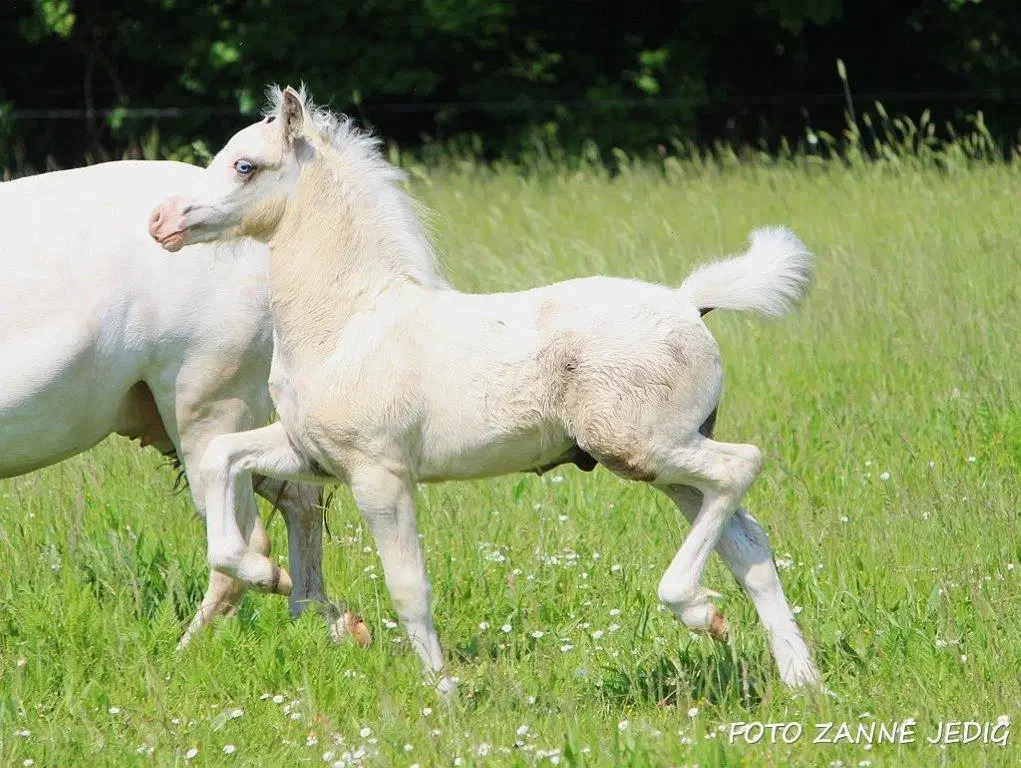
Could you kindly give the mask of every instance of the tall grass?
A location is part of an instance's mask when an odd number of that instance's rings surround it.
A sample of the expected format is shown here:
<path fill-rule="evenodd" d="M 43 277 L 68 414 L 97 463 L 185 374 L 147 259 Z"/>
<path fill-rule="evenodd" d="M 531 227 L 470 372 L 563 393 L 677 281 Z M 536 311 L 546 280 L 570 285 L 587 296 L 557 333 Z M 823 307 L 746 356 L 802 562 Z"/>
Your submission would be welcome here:
<path fill-rule="evenodd" d="M 771 223 L 790 224 L 817 254 L 818 274 L 810 300 L 795 317 L 774 324 L 723 312 L 706 317 L 724 353 L 727 383 L 717 429 L 721 439 L 755 442 L 766 454 L 766 468 L 745 501 L 771 534 L 785 586 L 833 695 L 793 695 L 781 687 L 751 606 L 716 559 L 705 576 L 733 627 L 728 645 L 692 635 L 656 604 L 656 583 L 688 528 L 658 493 L 598 470 L 590 476 L 575 470 L 422 488 L 419 514 L 434 591 L 435 619 L 462 690 L 449 707 L 422 685 L 416 661 L 396 627 L 372 544 L 345 489 L 335 496 L 325 557 L 328 585 L 366 615 L 377 636 L 374 648 L 331 647 L 313 616 L 291 623 L 280 598 L 250 595 L 236 619 L 220 623 L 179 659 L 172 649 L 205 584 L 203 528 L 157 458 L 116 439 L 61 465 L 0 486 L 0 765 L 244 764 L 449 765 L 455 763 L 610 765 L 1016 765 L 1018 743 L 928 745 L 939 721 L 1015 719 L 1021 700 L 1019 473 L 1021 469 L 1021 398 L 1017 354 L 1021 315 L 1017 213 L 1021 179 L 980 125 L 970 135 L 937 142 L 927 122 L 886 119 L 881 112 L 841 138 L 817 135 L 776 155 L 676 147 L 649 161 L 617 156 L 611 165 L 539 151 L 523 165 L 483 165 L 469 156 L 403 160 L 416 193 L 435 213 L 431 223 L 453 283 L 466 291 L 505 290 L 596 272 L 678 283 L 697 261 L 743 249 L 749 229 Z M 813 744 L 816 723 L 890 721 L 916 719 L 916 741 L 908 744 Z M 727 742 L 729 722 L 800 722 L 805 734 L 794 744 Z M 271 525 L 275 553 L 286 551 L 278 518 Z"/>

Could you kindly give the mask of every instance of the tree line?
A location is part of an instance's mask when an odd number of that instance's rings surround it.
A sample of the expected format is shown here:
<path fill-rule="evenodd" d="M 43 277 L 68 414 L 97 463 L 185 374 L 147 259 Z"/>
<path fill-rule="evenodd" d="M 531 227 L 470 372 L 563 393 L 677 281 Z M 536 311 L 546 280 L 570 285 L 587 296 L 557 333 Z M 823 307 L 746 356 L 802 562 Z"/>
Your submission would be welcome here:
<path fill-rule="evenodd" d="M 849 97 L 862 108 L 881 100 L 888 111 L 917 115 L 927 107 L 938 125 L 960 124 L 980 109 L 990 130 L 1007 144 L 1015 141 L 1021 88 L 1021 4 L 984 0 L 673 0 L 669 2 L 482 0 L 319 0 L 16 0 L 0 7 L 0 167 L 66 165 L 128 154 L 156 155 L 202 141 L 214 148 L 260 108 L 265 84 L 305 82 L 317 100 L 356 117 L 402 147 L 449 141 L 489 156 L 513 156 L 539 143 L 553 143 L 569 152 L 656 152 L 678 141 L 706 144 L 719 140 L 775 147 L 778 140 L 804 138 L 807 126 L 835 132 L 844 125 Z M 838 78 L 837 59 L 845 62 L 847 83 Z"/>

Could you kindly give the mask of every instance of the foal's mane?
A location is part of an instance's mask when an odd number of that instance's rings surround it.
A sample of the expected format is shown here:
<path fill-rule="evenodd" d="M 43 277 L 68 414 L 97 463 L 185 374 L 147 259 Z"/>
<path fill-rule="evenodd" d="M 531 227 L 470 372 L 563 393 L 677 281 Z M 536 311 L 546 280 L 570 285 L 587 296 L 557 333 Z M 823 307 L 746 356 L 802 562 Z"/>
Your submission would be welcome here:
<path fill-rule="evenodd" d="M 398 257 L 402 269 L 412 280 L 433 288 L 448 288 L 449 284 L 441 271 L 438 259 L 422 220 L 430 216 L 428 209 L 409 195 L 403 186 L 408 176 L 403 170 L 391 164 L 383 154 L 381 140 L 367 131 L 359 128 L 351 117 L 336 114 L 327 108 L 315 104 L 302 84 L 298 93 L 306 115 L 306 130 L 311 130 L 323 145 L 331 149 L 343 162 L 343 178 L 356 178 L 358 188 L 365 190 L 370 203 L 365 209 L 365 216 L 374 216 L 377 222 L 389 232 L 391 241 L 397 247 L 392 255 Z M 283 89 L 272 85 L 267 91 L 267 106 L 264 113 L 268 116 L 278 112 L 283 99 Z"/>

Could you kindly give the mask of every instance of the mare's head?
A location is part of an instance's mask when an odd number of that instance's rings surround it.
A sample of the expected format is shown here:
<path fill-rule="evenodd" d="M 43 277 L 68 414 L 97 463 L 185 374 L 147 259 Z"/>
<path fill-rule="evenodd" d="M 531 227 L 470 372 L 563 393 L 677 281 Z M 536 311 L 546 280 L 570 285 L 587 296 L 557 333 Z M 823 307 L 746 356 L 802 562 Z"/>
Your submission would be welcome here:
<path fill-rule="evenodd" d="M 298 183 L 301 167 L 314 153 L 319 137 L 314 118 L 304 94 L 289 87 L 283 90 L 272 89 L 270 106 L 264 119 L 237 132 L 212 160 L 197 188 L 166 199 L 150 214 L 149 233 L 167 251 L 176 251 L 186 245 L 232 237 L 248 236 L 263 241 L 269 240 L 279 224 L 288 200 Z"/>

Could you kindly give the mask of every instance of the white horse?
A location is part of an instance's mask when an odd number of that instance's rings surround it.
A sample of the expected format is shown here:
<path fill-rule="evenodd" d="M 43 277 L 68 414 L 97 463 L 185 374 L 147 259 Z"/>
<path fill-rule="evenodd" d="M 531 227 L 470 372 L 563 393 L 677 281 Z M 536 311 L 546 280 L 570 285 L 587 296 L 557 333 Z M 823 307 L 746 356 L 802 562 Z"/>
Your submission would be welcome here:
<path fill-rule="evenodd" d="M 390 593 L 415 649 L 444 692 L 451 687 L 430 613 L 430 590 L 416 530 L 415 483 L 490 476 L 572 462 L 589 469 L 597 462 L 621 476 L 648 482 L 668 495 L 692 521 L 691 531 L 660 581 L 657 595 L 687 627 L 723 636 L 727 625 L 699 581 L 714 546 L 756 605 L 786 685 L 819 684 L 819 675 L 783 593 L 765 531 L 739 504 L 761 468 L 762 454 L 752 445 L 717 442 L 710 436 L 723 381 L 719 349 L 699 315 L 715 307 L 782 315 L 802 297 L 810 277 L 813 258 L 793 234 L 783 229 L 757 230 L 745 255 L 700 267 L 678 289 L 606 276 L 573 280 L 518 293 L 475 295 L 455 291 L 441 275 L 399 171 L 386 163 L 375 141 L 289 88 L 276 94 L 266 119 L 234 135 L 198 181 L 153 210 L 149 231 L 169 252 L 194 243 L 247 234 L 270 243 L 270 302 L 276 339 L 269 386 L 281 421 L 265 428 L 214 439 L 202 461 L 211 563 L 243 581 L 265 580 L 273 564 L 244 545 L 251 518 L 242 502 L 250 471 L 278 478 L 348 483 L 375 539 Z"/>
<path fill-rule="evenodd" d="M 87 450 L 114 432 L 155 447 L 182 467 L 201 513 L 207 492 L 197 465 L 213 437 L 267 424 L 273 407 L 266 387 L 273 343 L 266 284 L 268 249 L 251 240 L 224 246 L 205 246 L 205 258 L 171 259 L 148 238 L 142 219 L 171 190 L 205 177 L 201 168 L 173 162 L 112 162 L 79 169 L 49 173 L 0 184 L 0 431 L 0 478 L 27 473 Z M 310 604 L 328 606 L 321 574 L 321 488 L 256 477 L 257 491 L 282 509 L 289 532 L 290 565 L 296 584 L 263 582 L 259 586 L 288 594 L 293 614 Z M 233 613 L 249 584 L 213 571 L 203 603 L 181 640 L 180 648 L 217 615 Z M 269 540 L 257 515 L 247 540 L 253 551 L 268 555 Z M 364 641 L 364 627 L 351 616 L 327 616 L 335 635 L 352 626 Z"/>

